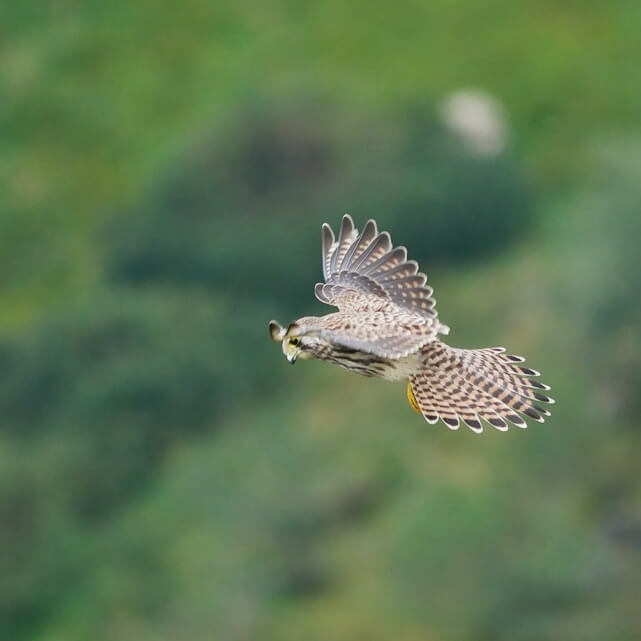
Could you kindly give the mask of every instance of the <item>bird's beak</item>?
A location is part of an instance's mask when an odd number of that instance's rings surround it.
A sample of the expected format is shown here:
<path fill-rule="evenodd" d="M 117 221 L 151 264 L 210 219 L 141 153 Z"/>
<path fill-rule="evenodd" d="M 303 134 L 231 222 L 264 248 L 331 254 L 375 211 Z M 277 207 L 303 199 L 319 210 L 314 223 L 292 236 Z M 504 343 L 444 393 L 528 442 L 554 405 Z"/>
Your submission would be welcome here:
<path fill-rule="evenodd" d="M 287 339 L 284 339 L 282 345 L 283 353 L 287 360 L 290 364 L 294 364 L 296 361 L 301 351 L 300 347 L 295 346 L 291 345 Z"/>

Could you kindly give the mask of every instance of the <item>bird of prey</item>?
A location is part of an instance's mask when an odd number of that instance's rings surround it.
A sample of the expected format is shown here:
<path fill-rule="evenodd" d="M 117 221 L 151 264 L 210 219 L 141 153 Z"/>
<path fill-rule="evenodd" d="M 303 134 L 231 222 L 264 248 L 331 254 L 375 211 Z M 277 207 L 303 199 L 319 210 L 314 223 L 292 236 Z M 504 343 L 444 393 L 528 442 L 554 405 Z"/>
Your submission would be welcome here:
<path fill-rule="evenodd" d="M 527 427 L 524 416 L 541 422 L 551 413 L 539 404 L 554 403 L 553 399 L 542 393 L 550 387 L 533 379 L 540 373 L 522 365 L 524 358 L 507 354 L 502 346 L 470 350 L 451 347 L 439 339 L 439 334 L 448 335 L 449 327 L 438 320 L 432 288 L 426 285 L 426 276 L 420 272 L 416 261 L 408 260 L 405 247 L 393 247 L 389 232 L 378 233 L 376 222 L 370 219 L 359 234 L 350 215 L 344 215 L 337 238 L 328 224 L 322 225 L 322 268 L 325 282 L 316 284 L 315 295 L 322 302 L 337 307 L 339 311 L 318 317 L 304 317 L 290 323 L 287 328 L 272 320 L 269 324 L 271 339 L 282 343 L 282 350 L 289 363 L 314 357 L 366 376 L 382 377 L 387 380 L 407 380 L 407 395 L 410 406 L 432 424 L 440 420 L 455 431 L 462 422 L 477 434 L 483 431 L 483 421 L 504 432 L 510 423 L 522 428 Z"/>

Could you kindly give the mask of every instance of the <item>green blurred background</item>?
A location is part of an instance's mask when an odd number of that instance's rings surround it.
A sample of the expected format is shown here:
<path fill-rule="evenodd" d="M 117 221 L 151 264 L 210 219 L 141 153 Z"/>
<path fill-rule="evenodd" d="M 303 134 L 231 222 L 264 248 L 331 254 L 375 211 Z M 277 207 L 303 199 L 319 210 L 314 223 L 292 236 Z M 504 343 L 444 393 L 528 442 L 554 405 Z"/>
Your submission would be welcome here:
<path fill-rule="evenodd" d="M 0 4 L 0 637 L 13 640 L 428 641 L 638 640 L 641 636 L 641 71 L 641 3 L 584 1 L 287 2 L 25 0 Z M 472 433 L 428 425 L 408 407 L 402 386 L 358 377 L 318 362 L 289 366 L 267 336 L 267 321 L 330 312 L 313 298 L 312 286 L 320 277 L 320 223 L 336 224 L 347 210 L 360 226 L 373 216 L 427 271 L 454 346 L 504 345 L 542 371 L 557 400 L 551 420 L 524 431 Z"/>

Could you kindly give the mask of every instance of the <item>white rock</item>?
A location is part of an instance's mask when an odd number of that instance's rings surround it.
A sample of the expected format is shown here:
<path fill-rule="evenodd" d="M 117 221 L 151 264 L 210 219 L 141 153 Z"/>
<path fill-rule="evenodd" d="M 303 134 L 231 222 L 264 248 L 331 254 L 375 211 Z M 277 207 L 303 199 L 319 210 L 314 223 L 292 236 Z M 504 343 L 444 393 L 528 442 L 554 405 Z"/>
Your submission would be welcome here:
<path fill-rule="evenodd" d="M 487 155 L 495 155 L 499 153 L 505 148 L 508 138 L 508 127 L 504 108 L 498 100 L 486 92 L 479 90 L 470 89 L 453 92 L 442 101 L 439 112 L 443 122 L 461 138 L 472 153 Z"/>

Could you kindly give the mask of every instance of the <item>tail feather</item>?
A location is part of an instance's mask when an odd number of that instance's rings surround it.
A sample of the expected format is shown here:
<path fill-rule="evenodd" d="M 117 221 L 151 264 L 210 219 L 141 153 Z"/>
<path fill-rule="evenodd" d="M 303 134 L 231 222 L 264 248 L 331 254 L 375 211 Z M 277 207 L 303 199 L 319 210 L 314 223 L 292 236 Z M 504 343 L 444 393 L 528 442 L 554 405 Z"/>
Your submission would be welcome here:
<path fill-rule="evenodd" d="M 510 366 L 515 358 L 525 360 L 520 357 L 509 356 L 502 358 L 493 353 L 488 353 L 484 350 L 456 350 L 460 356 L 462 365 L 468 375 L 473 377 L 474 384 L 479 385 L 486 391 L 490 391 L 494 385 L 510 395 L 511 401 L 510 405 L 519 411 L 529 404 L 537 412 L 549 416 L 549 411 L 536 405 L 533 402 L 554 403 L 553 399 L 538 392 L 533 391 L 529 384 L 531 381 L 522 373 L 525 368 Z M 536 372 L 528 368 L 528 372 Z M 537 373 L 529 376 L 539 375 Z M 524 399 L 524 403 L 519 399 Z"/>
<path fill-rule="evenodd" d="M 548 386 L 531 379 L 540 374 L 532 369 L 517 364 L 526 360 L 519 356 L 505 354 L 504 348 L 489 348 L 474 350 L 467 350 L 452 348 L 439 341 L 433 341 L 422 349 L 422 370 L 410 376 L 410 383 L 415 397 L 422 414 L 429 423 L 434 423 L 441 419 L 450 429 L 458 429 L 462 421 L 475 432 L 482 432 L 482 419 L 499 430 L 508 430 L 508 422 L 522 428 L 527 427 L 525 417 L 541 422 L 551 413 L 539 403 L 554 403 L 553 399 L 535 390 L 549 390 Z"/>

